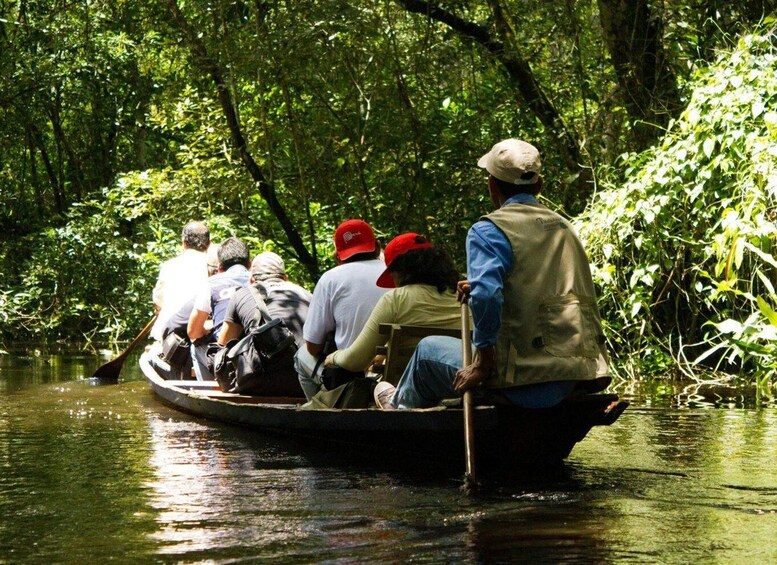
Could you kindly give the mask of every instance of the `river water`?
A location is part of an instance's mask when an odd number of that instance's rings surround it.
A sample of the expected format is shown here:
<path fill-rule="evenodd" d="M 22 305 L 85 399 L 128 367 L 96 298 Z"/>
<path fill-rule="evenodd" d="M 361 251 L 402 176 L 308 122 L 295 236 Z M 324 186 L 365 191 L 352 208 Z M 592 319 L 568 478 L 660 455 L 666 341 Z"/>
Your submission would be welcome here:
<path fill-rule="evenodd" d="M 96 386 L 85 379 L 102 361 L 93 356 L 53 355 L 35 352 L 0 355 L 0 564 L 79 563 L 443 563 L 777 563 L 777 405 L 769 391 L 757 399 L 750 387 L 640 387 L 621 382 L 618 391 L 633 404 L 611 428 L 595 428 L 558 472 L 537 477 L 517 476 L 507 482 L 485 483 L 474 495 L 462 492 L 460 471 L 421 461 L 394 461 L 392 455 L 366 457 L 327 446 L 315 446 L 194 419 L 159 403 L 143 381 L 133 357 L 126 364 L 118 385 Z"/>

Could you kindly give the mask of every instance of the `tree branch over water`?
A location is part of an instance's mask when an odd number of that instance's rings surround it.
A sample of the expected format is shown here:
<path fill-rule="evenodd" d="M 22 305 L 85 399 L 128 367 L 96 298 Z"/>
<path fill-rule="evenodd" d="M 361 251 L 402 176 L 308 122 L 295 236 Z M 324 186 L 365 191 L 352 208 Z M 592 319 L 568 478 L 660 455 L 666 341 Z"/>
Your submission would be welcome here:
<path fill-rule="evenodd" d="M 512 29 L 499 2 L 492 0 L 488 2 L 494 18 L 496 28 L 502 39 L 495 38 L 486 28 L 473 22 L 465 20 L 425 0 L 397 0 L 397 2 L 410 12 L 421 14 L 448 26 L 460 35 L 474 40 L 484 48 L 504 67 L 516 89 L 517 99 L 527 105 L 544 126 L 556 133 L 556 137 L 560 140 L 560 148 L 567 167 L 576 174 L 580 173 L 580 156 L 577 140 L 564 123 L 561 116 L 536 79 L 529 63 L 519 56 Z"/>

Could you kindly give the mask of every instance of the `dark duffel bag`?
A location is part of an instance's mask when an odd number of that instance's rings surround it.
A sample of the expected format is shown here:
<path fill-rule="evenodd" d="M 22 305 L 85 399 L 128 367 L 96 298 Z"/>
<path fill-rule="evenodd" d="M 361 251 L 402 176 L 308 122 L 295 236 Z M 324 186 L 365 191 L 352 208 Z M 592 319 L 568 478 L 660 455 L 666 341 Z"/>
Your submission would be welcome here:
<path fill-rule="evenodd" d="M 215 353 L 213 361 L 214 374 L 222 390 L 228 392 L 261 396 L 285 396 L 304 397 L 294 367 L 294 356 L 297 349 L 293 336 L 281 319 L 275 319 L 253 330 L 240 340 L 233 340 L 224 348 Z"/>
<path fill-rule="evenodd" d="M 172 331 L 165 338 L 162 344 L 162 358 L 173 368 L 179 369 L 185 365 L 190 358 L 190 347 L 191 343 L 189 339 L 182 337 Z"/>

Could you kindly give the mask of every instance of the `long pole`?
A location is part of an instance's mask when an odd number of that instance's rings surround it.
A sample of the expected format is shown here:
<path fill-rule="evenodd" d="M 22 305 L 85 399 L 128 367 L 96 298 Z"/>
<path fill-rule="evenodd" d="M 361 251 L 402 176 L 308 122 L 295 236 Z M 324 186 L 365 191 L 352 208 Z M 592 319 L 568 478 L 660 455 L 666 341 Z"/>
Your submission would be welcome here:
<path fill-rule="evenodd" d="M 473 486 L 476 482 L 475 459 L 474 416 L 471 390 L 464 393 L 463 398 L 464 429 L 465 439 L 465 453 L 466 467 L 465 480 L 468 486 Z M 470 326 L 469 321 L 469 309 L 466 302 L 462 302 L 461 309 L 462 345 L 462 358 L 464 367 L 470 365 L 472 360 Z"/>

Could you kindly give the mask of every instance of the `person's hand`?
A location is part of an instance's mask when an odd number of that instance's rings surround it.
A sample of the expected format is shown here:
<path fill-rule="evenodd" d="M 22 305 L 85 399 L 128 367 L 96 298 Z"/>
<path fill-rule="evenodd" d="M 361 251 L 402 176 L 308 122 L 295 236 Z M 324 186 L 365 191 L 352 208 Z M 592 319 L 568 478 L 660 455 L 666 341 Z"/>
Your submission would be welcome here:
<path fill-rule="evenodd" d="M 454 388 L 455 392 L 462 395 L 467 391 L 475 387 L 484 381 L 490 376 L 491 372 L 490 370 L 486 370 L 483 366 L 477 363 L 473 363 L 457 372 L 454 382 Z"/>
<path fill-rule="evenodd" d="M 325 359 L 324 364 L 323 362 L 324 367 L 336 367 L 336 365 L 334 361 L 334 353 L 330 353 Z"/>
<path fill-rule="evenodd" d="M 457 299 L 460 303 L 464 303 L 468 302 L 471 289 L 470 283 L 466 280 L 462 280 L 457 282 Z"/>
<path fill-rule="evenodd" d="M 369 372 L 378 372 L 374 370 L 376 366 L 381 366 L 385 365 L 386 355 L 375 355 L 367 370 Z"/>
<path fill-rule="evenodd" d="M 453 386 L 456 393 L 461 394 L 475 387 L 490 377 L 494 372 L 496 365 L 495 346 L 488 346 L 486 347 L 477 349 L 473 363 L 459 370 L 456 375 Z"/>

